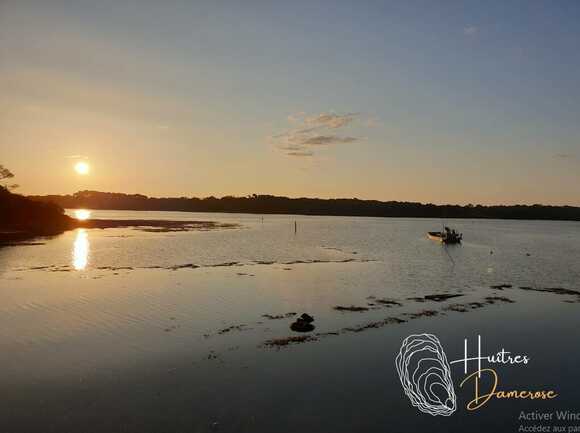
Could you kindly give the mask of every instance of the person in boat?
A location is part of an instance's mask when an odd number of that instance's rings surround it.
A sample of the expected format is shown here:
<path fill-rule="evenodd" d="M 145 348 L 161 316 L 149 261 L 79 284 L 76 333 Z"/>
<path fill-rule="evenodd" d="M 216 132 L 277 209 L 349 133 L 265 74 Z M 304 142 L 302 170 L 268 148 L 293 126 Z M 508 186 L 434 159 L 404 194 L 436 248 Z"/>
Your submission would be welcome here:
<path fill-rule="evenodd" d="M 450 231 L 449 227 L 445 226 L 444 229 L 445 233 L 442 233 L 443 237 L 443 239 L 447 239 L 451 237 L 451 229 Z"/>

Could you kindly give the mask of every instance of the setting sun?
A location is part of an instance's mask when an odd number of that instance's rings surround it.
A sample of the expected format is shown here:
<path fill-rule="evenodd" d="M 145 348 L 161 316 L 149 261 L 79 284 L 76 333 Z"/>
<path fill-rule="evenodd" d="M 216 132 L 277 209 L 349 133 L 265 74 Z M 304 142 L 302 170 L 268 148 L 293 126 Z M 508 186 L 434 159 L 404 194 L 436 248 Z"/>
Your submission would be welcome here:
<path fill-rule="evenodd" d="M 81 175 L 85 175 L 89 173 L 90 169 L 90 165 L 86 162 L 80 161 L 75 164 L 74 168 L 77 173 Z"/>
<path fill-rule="evenodd" d="M 91 213 L 89 210 L 83 209 L 78 209 L 74 211 L 74 217 L 79 220 L 83 221 L 89 219 L 91 215 Z"/>

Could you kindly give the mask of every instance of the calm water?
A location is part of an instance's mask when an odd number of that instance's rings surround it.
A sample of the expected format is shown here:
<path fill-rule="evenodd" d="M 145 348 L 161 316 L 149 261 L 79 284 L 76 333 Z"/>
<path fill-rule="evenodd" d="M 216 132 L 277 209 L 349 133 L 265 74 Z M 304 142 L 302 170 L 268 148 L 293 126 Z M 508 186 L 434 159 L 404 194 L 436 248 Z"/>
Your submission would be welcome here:
<path fill-rule="evenodd" d="M 37 245 L 0 248 L 0 392 L 3 397 L 0 416 L 10 431 L 128 431 L 132 432 L 239 431 L 414 431 L 418 429 L 442 431 L 483 430 L 517 431 L 519 410 L 536 410 L 549 405 L 577 411 L 578 345 L 580 305 L 570 296 L 520 290 L 518 286 L 537 288 L 556 287 L 580 290 L 580 223 L 452 219 L 448 223 L 464 234 L 464 245 L 444 247 L 426 238 L 425 232 L 441 228 L 441 220 L 287 216 L 158 212 L 92 211 L 91 218 L 129 219 L 205 220 L 240 224 L 238 228 L 206 231 L 153 233 L 132 228 L 71 231 Z M 465 411 L 466 395 L 459 394 L 458 412 L 449 418 L 433 418 L 414 409 L 401 391 L 393 362 L 402 338 L 418 331 L 438 334 L 451 359 L 462 355 L 463 339 L 482 335 L 490 352 L 506 347 L 530 354 L 534 362 L 524 370 L 511 367 L 503 380 L 515 387 L 557 387 L 561 396 L 553 402 L 493 402 L 475 413 Z M 288 328 L 292 319 L 271 320 L 261 316 L 306 311 L 315 317 L 316 332 L 325 333 L 363 325 L 390 316 L 427 310 L 438 310 L 441 314 L 356 333 L 343 333 L 281 350 L 260 347 L 266 340 L 294 335 Z M 443 293 L 464 294 L 456 300 L 477 302 L 490 295 L 505 296 L 516 302 L 490 305 L 465 313 L 443 310 L 449 303 L 420 303 L 406 298 Z M 366 306 L 374 297 L 395 300 L 402 306 L 341 313 L 333 306 Z M 513 289 L 491 291 L 490 284 L 512 283 Z M 453 366 L 458 378 L 463 371 Z"/>

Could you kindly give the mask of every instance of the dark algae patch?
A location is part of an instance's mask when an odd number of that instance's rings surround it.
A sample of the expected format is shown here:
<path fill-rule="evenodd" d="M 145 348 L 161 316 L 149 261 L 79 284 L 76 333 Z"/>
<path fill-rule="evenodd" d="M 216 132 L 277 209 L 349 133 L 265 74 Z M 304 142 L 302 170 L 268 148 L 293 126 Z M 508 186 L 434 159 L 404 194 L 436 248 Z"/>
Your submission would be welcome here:
<path fill-rule="evenodd" d="M 437 302 L 443 302 L 449 299 L 451 299 L 456 297 L 465 296 L 462 294 L 434 294 L 430 295 L 427 295 L 423 297 L 410 297 L 406 299 L 418 302 L 424 302 L 428 301 Z"/>
<path fill-rule="evenodd" d="M 221 335 L 228 334 L 235 331 L 239 332 L 254 329 L 245 324 L 239 324 L 237 325 L 232 325 L 225 328 L 223 328 L 215 332 L 215 334 L 207 333 L 202 335 L 205 339 L 209 338 L 216 335 Z"/>
<path fill-rule="evenodd" d="M 398 324 L 406 322 L 406 320 L 395 317 L 389 317 L 379 321 L 375 321 L 365 324 L 352 327 L 347 327 L 341 329 L 340 333 L 357 333 L 365 331 L 365 330 L 382 328 L 382 327 L 393 324 Z"/>
<path fill-rule="evenodd" d="M 429 317 L 436 316 L 440 313 L 439 312 L 435 310 L 424 310 L 414 313 L 406 313 L 404 314 L 413 319 L 414 319 L 422 317 Z"/>
<path fill-rule="evenodd" d="M 222 329 L 217 332 L 220 336 L 221 335 L 228 333 L 232 331 L 241 331 L 249 329 L 246 324 L 242 324 L 238 325 L 233 325 L 226 328 Z"/>
<path fill-rule="evenodd" d="M 463 296 L 462 294 L 435 294 L 433 295 L 428 295 L 424 296 L 425 300 L 437 302 L 442 302 L 452 298 Z"/>
<path fill-rule="evenodd" d="M 500 296 L 487 296 L 489 297 L 485 297 L 485 299 L 486 303 L 491 304 L 493 304 L 497 302 L 510 303 L 516 303 L 513 300 L 506 297 Z"/>
<path fill-rule="evenodd" d="M 510 288 L 514 287 L 510 284 L 500 284 L 496 285 L 491 285 L 490 288 L 498 290 L 501 290 Z"/>
<path fill-rule="evenodd" d="M 364 307 L 351 305 L 352 306 L 334 306 L 333 309 L 337 311 L 344 312 L 362 312 L 367 311 L 370 309 L 368 307 Z"/>
<path fill-rule="evenodd" d="M 500 303 L 515 303 L 515 301 L 506 297 L 500 296 L 488 296 L 484 298 L 483 302 L 472 302 L 461 304 L 452 304 L 444 308 L 444 310 L 449 311 L 461 312 L 464 313 L 468 311 L 485 307 L 486 305 L 490 305 Z"/>
<path fill-rule="evenodd" d="M 543 287 L 522 286 L 517 287 L 521 290 L 545 293 L 550 293 L 558 295 L 567 296 L 574 296 L 578 299 L 572 300 L 566 300 L 563 302 L 572 303 L 580 303 L 580 291 L 561 287 Z M 513 288 L 513 285 L 509 284 L 501 284 L 497 285 L 489 286 L 493 289 L 503 290 L 504 289 Z"/>
<path fill-rule="evenodd" d="M 550 288 L 537 288 L 529 287 L 521 286 L 523 287 L 518 287 L 522 290 L 542 292 L 558 294 L 559 295 L 563 295 L 580 296 L 580 292 L 575 290 L 567 289 L 558 287 Z"/>
<path fill-rule="evenodd" d="M 210 221 L 181 221 L 159 220 L 119 220 L 99 219 L 89 220 L 84 221 L 74 220 L 75 227 L 104 229 L 109 228 L 125 228 L 129 227 L 138 230 L 148 232 L 174 232 L 197 231 L 204 231 L 220 229 L 226 229 L 239 228 L 239 224 L 221 223 Z"/>
<path fill-rule="evenodd" d="M 314 336 L 308 335 L 304 335 L 302 336 L 292 336 L 286 337 L 267 340 L 262 344 L 263 347 L 267 347 L 276 348 L 285 347 L 289 345 L 298 344 L 318 340 L 318 338 Z"/>
<path fill-rule="evenodd" d="M 377 304 L 379 304 L 388 307 L 398 306 L 402 306 L 402 304 L 396 301 L 387 299 L 374 299 L 374 303 Z"/>
<path fill-rule="evenodd" d="M 469 311 L 470 309 L 479 308 L 479 306 L 477 306 L 473 307 L 468 304 L 451 304 L 445 308 L 445 310 L 450 311 L 460 312 L 464 313 Z M 483 306 L 482 304 L 479 305 Z"/>
<path fill-rule="evenodd" d="M 369 306 L 379 306 L 388 307 L 401 306 L 403 305 L 399 302 L 393 299 L 381 298 L 377 298 L 376 296 L 372 295 L 366 297 L 368 307 Z"/>
<path fill-rule="evenodd" d="M 296 315 L 298 313 L 294 312 L 288 312 L 290 313 L 286 313 L 277 315 L 268 314 L 264 314 L 261 316 L 270 320 L 278 320 L 286 318 L 290 318 Z"/>
<path fill-rule="evenodd" d="M 575 296 L 577 299 L 570 300 L 566 300 L 563 302 L 570 303 L 580 303 L 580 292 L 576 290 L 568 289 L 559 287 L 545 288 L 537 288 L 521 286 L 520 288 L 521 290 L 548 293 L 559 295 L 570 296 Z"/>

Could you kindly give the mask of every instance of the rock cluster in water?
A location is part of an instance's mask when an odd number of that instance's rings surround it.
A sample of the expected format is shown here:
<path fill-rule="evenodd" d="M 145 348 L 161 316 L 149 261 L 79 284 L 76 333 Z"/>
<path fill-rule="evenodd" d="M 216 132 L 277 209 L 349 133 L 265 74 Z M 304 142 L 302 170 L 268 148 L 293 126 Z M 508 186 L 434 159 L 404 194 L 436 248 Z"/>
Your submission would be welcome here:
<path fill-rule="evenodd" d="M 303 313 L 301 316 L 296 319 L 296 321 L 291 324 L 290 327 L 291 330 L 297 332 L 309 332 L 314 331 L 315 327 L 312 323 L 315 319 L 307 313 Z"/>

